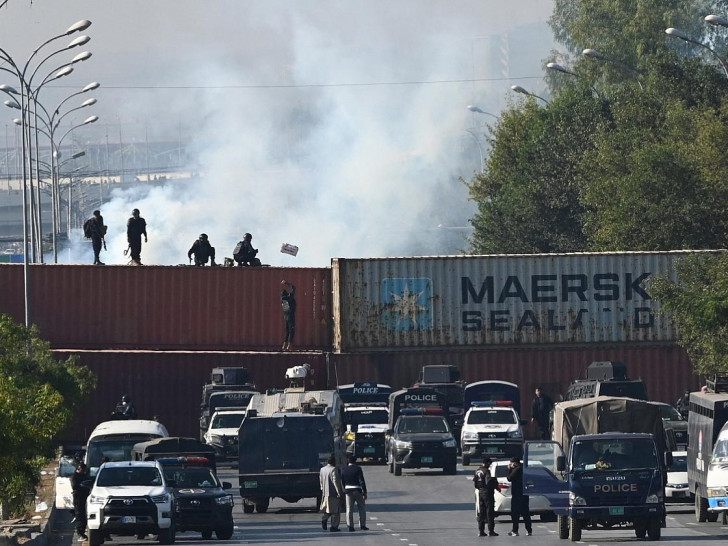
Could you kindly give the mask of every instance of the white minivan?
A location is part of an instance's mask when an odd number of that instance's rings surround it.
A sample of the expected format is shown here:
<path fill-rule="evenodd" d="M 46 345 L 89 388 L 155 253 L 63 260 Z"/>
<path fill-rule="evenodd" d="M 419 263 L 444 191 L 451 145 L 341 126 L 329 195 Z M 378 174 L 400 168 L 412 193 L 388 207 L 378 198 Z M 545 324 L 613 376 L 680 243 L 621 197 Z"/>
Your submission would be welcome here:
<path fill-rule="evenodd" d="M 131 452 L 135 444 L 169 436 L 167 429 L 160 422 L 149 420 L 115 420 L 100 423 L 93 431 L 89 437 L 86 447 L 85 461 L 91 477 L 95 476 L 104 458 L 108 458 L 108 461 L 128 461 L 132 459 Z"/>

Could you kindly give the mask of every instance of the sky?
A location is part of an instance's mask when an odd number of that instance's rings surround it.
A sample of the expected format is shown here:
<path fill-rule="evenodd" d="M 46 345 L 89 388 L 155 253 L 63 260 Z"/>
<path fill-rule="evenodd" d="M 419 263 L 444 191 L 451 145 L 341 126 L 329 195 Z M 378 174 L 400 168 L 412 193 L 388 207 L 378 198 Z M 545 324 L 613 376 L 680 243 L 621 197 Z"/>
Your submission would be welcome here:
<path fill-rule="evenodd" d="M 202 231 L 208 234 L 220 262 L 249 231 L 263 263 L 279 266 L 328 266 L 332 257 L 369 257 L 456 254 L 467 248 L 468 220 L 475 212 L 465 184 L 481 166 L 481 155 L 487 157 L 486 125 L 495 121 L 493 116 L 472 113 L 465 108 L 471 103 L 494 115 L 518 98 L 508 88 L 515 83 L 537 93 L 544 90 L 542 63 L 554 46 L 547 22 L 553 8 L 553 0 L 368 0 L 364 2 L 325 0 L 11 0 L 0 12 L 0 47 L 18 63 L 23 63 L 42 42 L 64 33 L 76 20 L 89 19 L 93 24 L 82 33 L 92 37 L 86 45 L 53 56 L 42 67 L 50 73 L 82 50 L 93 53 L 89 60 L 75 64 L 73 74 L 44 86 L 40 101 L 53 106 L 94 80 L 102 87 L 77 99 L 96 98 L 98 103 L 67 115 L 69 127 L 95 113 L 100 121 L 73 132 L 75 142 L 184 140 L 201 179 L 194 184 L 171 183 L 161 188 L 117 192 L 101 209 L 109 229 L 105 263 L 125 264 L 125 225 L 132 208 L 139 208 L 148 222 L 149 242 L 141 251 L 144 264 L 186 264 L 188 248 Z M 90 262 L 90 245 L 82 241 L 60 257 L 62 261 Z M 55 40 L 40 51 L 47 55 L 62 48 L 78 34 Z M 279 252 L 283 242 L 300 247 L 296 257 Z"/>

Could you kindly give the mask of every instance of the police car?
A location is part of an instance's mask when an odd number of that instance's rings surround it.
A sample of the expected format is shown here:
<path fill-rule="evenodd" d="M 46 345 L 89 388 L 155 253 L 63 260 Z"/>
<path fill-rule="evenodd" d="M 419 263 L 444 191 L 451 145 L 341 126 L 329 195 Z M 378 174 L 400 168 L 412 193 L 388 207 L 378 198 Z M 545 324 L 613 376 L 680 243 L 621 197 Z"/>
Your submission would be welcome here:
<path fill-rule="evenodd" d="M 461 434 L 462 465 L 469 465 L 473 457 L 479 458 L 485 456 L 495 459 L 509 459 L 513 457 L 521 458 L 523 454 L 523 441 L 522 422 L 510 401 L 482 402 L 474 401 L 466 414 Z"/>
<path fill-rule="evenodd" d="M 347 424 L 347 429 L 345 436 L 347 453 L 351 454 L 358 459 L 375 459 L 384 460 L 386 455 L 385 450 L 385 435 L 388 428 L 389 409 L 384 405 L 356 404 L 350 404 L 345 407 L 344 419 Z"/>
<path fill-rule="evenodd" d="M 689 501 L 693 498 L 693 494 L 689 490 L 687 466 L 687 451 L 676 451 L 672 453 L 672 463 L 667 471 L 667 482 L 665 486 L 665 497 L 671 500 L 678 501 L 682 500 Z"/>
<path fill-rule="evenodd" d="M 246 408 L 218 408 L 211 419 L 209 428 L 204 435 L 204 442 L 215 449 L 218 461 L 229 460 L 236 461 L 238 457 L 238 431 L 246 412 Z"/>

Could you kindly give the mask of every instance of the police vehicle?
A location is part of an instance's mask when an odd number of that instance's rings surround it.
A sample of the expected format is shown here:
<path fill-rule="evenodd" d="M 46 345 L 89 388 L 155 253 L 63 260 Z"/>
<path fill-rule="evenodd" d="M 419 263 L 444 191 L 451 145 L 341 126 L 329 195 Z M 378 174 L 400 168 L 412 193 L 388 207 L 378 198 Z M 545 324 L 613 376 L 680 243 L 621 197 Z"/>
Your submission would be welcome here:
<path fill-rule="evenodd" d="M 372 382 L 361 382 L 339 386 L 337 390 L 344 405 L 344 422 L 346 426 L 345 440 L 347 453 L 353 455 L 358 459 L 372 459 L 385 460 L 385 437 L 388 426 L 389 409 L 387 405 L 389 396 L 392 391 L 391 386 Z"/>
<path fill-rule="evenodd" d="M 215 449 L 218 461 L 222 461 L 229 460 L 236 461 L 238 457 L 238 431 L 246 412 L 245 408 L 234 407 L 232 408 L 218 408 L 213 415 L 210 422 L 210 426 L 204 436 L 205 443 L 211 446 Z"/>
<path fill-rule="evenodd" d="M 493 459 L 509 459 L 513 457 L 523 458 L 523 438 L 522 423 L 510 401 L 485 402 L 481 401 L 474 401 L 466 414 L 461 434 L 462 463 L 469 466 L 471 458 L 487 456 Z"/>

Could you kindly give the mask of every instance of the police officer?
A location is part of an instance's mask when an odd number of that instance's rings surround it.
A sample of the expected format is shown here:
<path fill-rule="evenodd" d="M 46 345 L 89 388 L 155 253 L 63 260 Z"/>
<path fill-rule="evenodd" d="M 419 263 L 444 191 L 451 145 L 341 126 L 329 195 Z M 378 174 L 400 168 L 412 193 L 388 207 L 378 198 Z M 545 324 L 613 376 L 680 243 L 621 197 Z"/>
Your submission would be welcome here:
<path fill-rule="evenodd" d="M 83 540 L 87 539 L 86 531 L 87 521 L 86 501 L 90 491 L 88 484 L 90 477 L 85 462 L 79 462 L 77 467 L 70 479 L 72 490 L 74 513 L 74 521 L 77 534 Z"/>
<path fill-rule="evenodd" d="M 485 531 L 485 524 L 487 518 L 488 530 L 488 536 L 499 536 L 495 531 L 495 505 L 494 492 L 497 487 L 497 479 L 491 474 L 490 467 L 492 462 L 490 458 L 485 457 L 480 467 L 475 471 L 474 482 L 476 501 L 476 510 L 479 533 L 480 537 L 486 536 Z"/>
<path fill-rule="evenodd" d="M 524 494 L 523 483 L 523 467 L 519 457 L 514 457 L 509 461 L 507 478 L 511 485 L 511 513 L 513 529 L 507 534 L 510 536 L 519 536 L 519 518 L 523 518 L 527 536 L 532 536 L 532 524 L 530 516 L 529 496 Z"/>
<path fill-rule="evenodd" d="M 127 238 L 131 257 L 132 265 L 141 265 L 140 256 L 142 245 L 141 237 L 144 236 L 145 244 L 148 240 L 146 229 L 146 222 L 144 218 L 140 217 L 140 210 L 135 208 L 132 212 L 132 217 L 129 218 L 127 224 Z"/>
<path fill-rule="evenodd" d="M 137 411 L 129 395 L 126 394 L 122 396 L 122 402 L 117 405 L 114 412 L 112 416 L 118 419 L 137 419 Z"/>
<path fill-rule="evenodd" d="M 194 262 L 196 266 L 204 266 L 210 258 L 211 262 L 211 266 L 215 266 L 215 248 L 210 245 L 207 234 L 202 233 L 189 250 L 188 255 L 189 260 L 192 261 L 192 256 L 195 255 Z"/>

